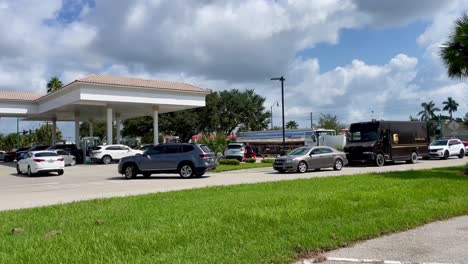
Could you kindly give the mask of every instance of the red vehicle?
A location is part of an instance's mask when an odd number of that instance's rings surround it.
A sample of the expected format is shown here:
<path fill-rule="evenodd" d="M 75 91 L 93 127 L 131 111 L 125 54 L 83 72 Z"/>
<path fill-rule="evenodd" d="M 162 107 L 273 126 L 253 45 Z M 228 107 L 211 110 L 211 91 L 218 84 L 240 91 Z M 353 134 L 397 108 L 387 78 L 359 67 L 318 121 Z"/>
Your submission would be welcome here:
<path fill-rule="evenodd" d="M 460 141 L 464 144 L 466 151 L 468 151 L 468 141 Z"/>
<path fill-rule="evenodd" d="M 15 151 L 8 152 L 6 153 L 4 158 L 4 162 L 13 162 L 16 158 L 16 156 L 17 152 L 24 151 L 28 150 L 30 148 L 20 148 Z"/>

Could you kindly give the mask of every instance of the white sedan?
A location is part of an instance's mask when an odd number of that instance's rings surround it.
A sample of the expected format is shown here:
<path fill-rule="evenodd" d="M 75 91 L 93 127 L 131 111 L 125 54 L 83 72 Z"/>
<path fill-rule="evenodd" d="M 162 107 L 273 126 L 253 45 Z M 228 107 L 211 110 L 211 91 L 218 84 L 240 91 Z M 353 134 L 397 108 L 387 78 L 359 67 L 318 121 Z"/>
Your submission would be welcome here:
<path fill-rule="evenodd" d="M 36 173 L 45 172 L 56 172 L 60 175 L 64 174 L 64 169 L 65 165 L 64 158 L 60 156 L 56 153 L 51 151 L 33 151 L 27 153 L 26 157 L 17 162 L 17 173 L 20 174 L 26 173 L 30 176 Z"/>

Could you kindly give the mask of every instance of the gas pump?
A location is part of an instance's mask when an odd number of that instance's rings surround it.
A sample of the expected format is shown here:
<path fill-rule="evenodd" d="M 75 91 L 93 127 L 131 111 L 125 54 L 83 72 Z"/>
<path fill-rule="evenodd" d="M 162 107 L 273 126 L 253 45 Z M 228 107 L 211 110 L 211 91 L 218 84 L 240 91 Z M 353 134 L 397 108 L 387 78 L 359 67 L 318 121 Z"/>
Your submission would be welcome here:
<path fill-rule="evenodd" d="M 83 157 L 85 157 L 85 162 L 89 162 L 92 149 L 97 146 L 102 145 L 102 144 L 101 140 L 97 137 L 83 137 L 80 141 L 81 148 L 83 151 Z"/>

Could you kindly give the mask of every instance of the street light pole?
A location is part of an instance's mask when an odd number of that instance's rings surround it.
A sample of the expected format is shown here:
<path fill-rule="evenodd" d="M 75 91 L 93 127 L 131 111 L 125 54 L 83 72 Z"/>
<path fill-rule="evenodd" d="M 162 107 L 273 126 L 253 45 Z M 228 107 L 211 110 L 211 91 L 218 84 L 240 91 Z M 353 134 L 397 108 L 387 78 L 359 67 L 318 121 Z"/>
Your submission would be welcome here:
<path fill-rule="evenodd" d="M 284 83 L 285 79 L 282 75 L 281 77 L 273 78 L 270 79 L 272 80 L 276 80 L 281 81 L 281 86 L 282 104 L 282 129 L 283 143 L 283 147 L 282 151 L 285 153 L 286 146 L 285 141 L 285 127 L 284 110 Z"/>

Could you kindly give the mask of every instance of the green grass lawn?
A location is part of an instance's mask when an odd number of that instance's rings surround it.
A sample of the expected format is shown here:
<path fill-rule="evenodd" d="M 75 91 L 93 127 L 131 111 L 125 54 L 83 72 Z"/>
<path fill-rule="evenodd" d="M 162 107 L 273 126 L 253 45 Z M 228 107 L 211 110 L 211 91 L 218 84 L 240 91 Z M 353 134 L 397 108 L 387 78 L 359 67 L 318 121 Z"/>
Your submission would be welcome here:
<path fill-rule="evenodd" d="M 431 221 L 468 214 L 468 178 L 460 175 L 461 168 L 440 169 L 311 179 L 258 184 L 208 188 L 121 198 L 103 199 L 47 207 L 14 211 L 0 212 L 0 263 L 215 263 L 287 263 L 303 252 L 336 248 L 360 240 L 415 227 Z M 16 227 L 24 228 L 25 233 L 12 235 L 10 230 Z M 61 235 L 49 237 L 44 235 L 52 230 L 61 230 Z"/>
<path fill-rule="evenodd" d="M 245 169 L 260 168 L 270 167 L 271 168 L 273 167 L 273 163 L 267 164 L 269 163 L 245 163 L 245 162 L 238 165 L 218 165 L 218 166 L 215 170 L 211 171 L 217 173 L 219 172 L 232 171 Z"/>

